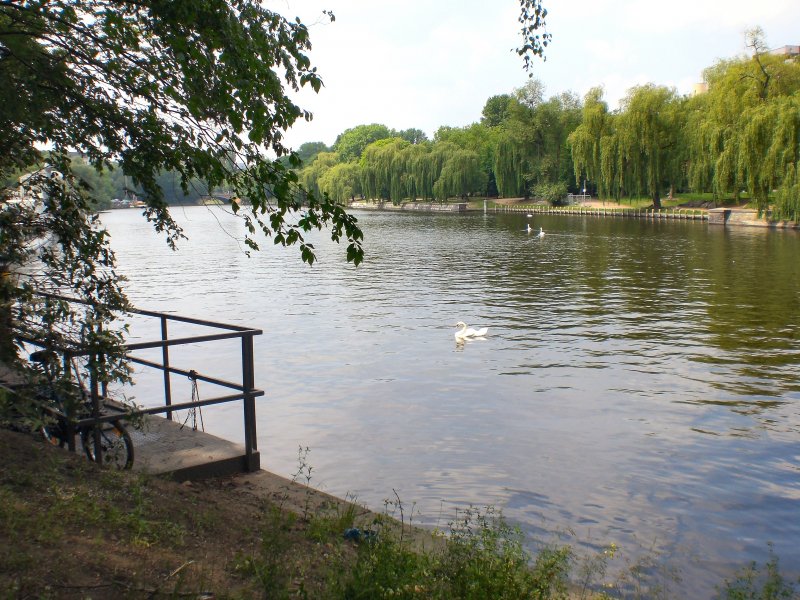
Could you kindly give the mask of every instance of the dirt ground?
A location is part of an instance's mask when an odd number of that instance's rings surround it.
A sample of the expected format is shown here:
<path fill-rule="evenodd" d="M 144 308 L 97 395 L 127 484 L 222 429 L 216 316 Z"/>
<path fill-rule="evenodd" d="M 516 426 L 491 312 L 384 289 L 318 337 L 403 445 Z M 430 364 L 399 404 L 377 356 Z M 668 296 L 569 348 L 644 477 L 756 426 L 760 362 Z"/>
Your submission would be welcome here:
<path fill-rule="evenodd" d="M 34 435 L 0 430 L 0 598 L 150 598 L 164 595 L 195 598 L 264 597 L 265 577 L 290 577 L 288 584 L 315 598 L 335 571 L 355 555 L 355 542 L 344 541 L 338 518 L 345 513 L 355 516 L 357 526 L 368 527 L 378 517 L 365 509 L 263 471 L 229 478 L 190 482 L 178 482 L 139 474 L 101 469 L 81 456 L 45 444 Z"/>

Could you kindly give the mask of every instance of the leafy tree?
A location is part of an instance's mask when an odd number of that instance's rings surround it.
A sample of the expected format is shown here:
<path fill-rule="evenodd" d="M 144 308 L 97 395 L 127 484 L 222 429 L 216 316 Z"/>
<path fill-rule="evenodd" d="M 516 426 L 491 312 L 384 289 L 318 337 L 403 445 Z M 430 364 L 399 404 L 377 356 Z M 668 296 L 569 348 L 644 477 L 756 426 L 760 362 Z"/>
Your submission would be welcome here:
<path fill-rule="evenodd" d="M 633 88 L 623 102 L 622 113 L 617 122 L 617 133 L 620 142 L 618 159 L 625 169 L 628 189 L 635 195 L 648 194 L 652 200 L 655 208 L 660 208 L 662 188 L 666 182 L 672 190 L 680 177 L 682 143 L 679 138 L 682 131 L 681 118 L 682 114 L 680 101 L 674 89 L 661 86 L 647 85 Z"/>
<path fill-rule="evenodd" d="M 332 149 L 322 142 L 306 142 L 299 147 L 296 152 L 298 158 L 304 165 L 308 164 L 319 154 L 323 152 L 330 152 Z"/>
<path fill-rule="evenodd" d="M 748 33 L 749 45 L 753 52 L 752 57 L 722 61 L 703 72 L 709 88 L 707 93 L 691 99 L 688 105 L 687 137 L 690 155 L 689 175 L 692 186 L 698 189 L 712 189 L 717 197 L 731 194 L 738 201 L 742 189 L 747 188 L 761 210 L 768 208 L 771 189 L 779 189 L 776 217 L 795 218 L 796 210 L 791 208 L 798 164 L 798 146 L 797 99 L 800 94 L 800 62 L 768 54 L 762 32 L 756 28 Z"/>
<path fill-rule="evenodd" d="M 541 80 L 532 78 L 527 81 L 525 85 L 520 88 L 515 89 L 513 96 L 517 103 L 531 110 L 535 109 L 544 99 L 544 85 Z"/>
<path fill-rule="evenodd" d="M 479 156 L 476 152 L 463 149 L 459 149 L 448 154 L 442 166 L 441 171 L 434 185 L 434 195 L 441 201 L 453 196 L 464 197 L 473 193 L 483 193 L 487 184 L 487 176 L 481 165 Z"/>
<path fill-rule="evenodd" d="M 604 197 L 609 196 L 609 188 L 605 185 L 607 180 L 601 176 L 602 171 L 601 162 L 601 140 L 610 133 L 610 117 L 607 104 L 603 100 L 603 88 L 595 87 L 586 94 L 582 110 L 581 122 L 569 136 L 568 140 L 573 162 L 575 182 L 579 182 L 583 179 L 587 179 L 597 184 L 599 194 Z"/>
<path fill-rule="evenodd" d="M 319 182 L 329 170 L 340 162 L 338 153 L 332 152 L 321 152 L 305 167 L 300 171 L 299 176 L 301 182 L 303 186 L 317 196 L 321 195 L 321 191 L 319 186 Z"/>
<path fill-rule="evenodd" d="M 507 197 L 528 196 L 533 186 L 539 184 L 567 184 L 571 179 L 572 166 L 567 144 L 567 138 L 580 122 L 580 100 L 573 94 L 567 93 L 544 100 L 542 93 L 544 88 L 539 81 L 531 79 L 522 92 L 518 91 L 508 104 L 508 118 L 498 129 L 494 156 L 494 173 L 499 194 Z"/>
<path fill-rule="evenodd" d="M 0 189 L 0 265 L 6 274 L 35 259 L 41 266 L 39 273 L 14 284 L 12 276 L 1 277 L 0 298 L 4 316 L 16 301 L 18 324 L 41 320 L 40 306 L 31 300 L 33 290 L 69 291 L 89 303 L 90 312 L 76 320 L 63 305 L 50 310 L 48 335 L 59 328 L 54 325 L 79 322 L 78 343 L 95 348 L 119 347 L 101 333 L 125 302 L 107 236 L 93 217 L 87 182 L 77 175 L 68 155 L 79 151 L 94 169 L 117 167 L 142 191 L 147 217 L 172 245 L 183 235 L 170 216 L 158 179 L 160 172 L 176 172 L 184 192 L 195 178 L 211 189 L 224 184 L 249 204 L 247 209 L 234 206 L 248 227 L 247 246 L 258 249 L 257 231 L 281 245 L 299 244 L 303 261 L 314 262 L 314 247 L 304 240 L 304 232 L 328 225 L 333 240 L 347 239 L 347 260 L 360 263 L 362 235 L 354 218 L 331 200 L 304 193 L 294 173 L 263 155 L 266 147 L 279 157 L 287 153 L 281 133 L 307 113 L 293 103 L 285 91 L 307 85 L 318 91 L 322 81 L 306 55 L 310 45 L 307 27 L 298 21 L 289 21 L 253 0 L 35 0 L 0 4 L 0 182 L 22 169 L 32 171 L 46 164 L 41 148 L 47 147 L 46 167 L 20 183 Z M 16 354 L 8 327 L 0 330 L 0 355 L 5 358 Z M 46 199 L 39 211 L 28 205 L 35 196 Z M 107 372 L 120 377 L 124 370 L 110 361 Z M 32 244 L 43 235 L 53 240 L 51 244 Z M 16 194 L 28 199 L 21 203 L 9 202 Z M 296 154 L 289 161 L 299 165 Z"/>
<path fill-rule="evenodd" d="M 410 143 L 399 137 L 378 140 L 371 144 L 365 149 L 361 159 L 362 187 L 368 198 L 381 199 L 386 198 L 398 205 L 405 196 L 404 176 L 406 168 L 403 151 Z"/>
<path fill-rule="evenodd" d="M 366 147 L 376 141 L 392 137 L 392 133 L 385 125 L 377 124 L 371 124 L 369 125 L 362 125 L 346 130 L 338 136 L 333 148 L 339 155 L 344 163 L 359 160 Z"/>
<path fill-rule="evenodd" d="M 76 156 L 71 158 L 73 172 L 78 180 L 86 184 L 88 194 L 93 206 L 99 209 L 108 208 L 114 195 L 114 189 L 113 182 L 107 169 L 98 170 L 85 162 L 82 158 Z"/>
<path fill-rule="evenodd" d="M 432 153 L 434 145 L 430 141 L 419 144 L 413 144 L 404 149 L 404 156 L 407 173 L 406 183 L 407 189 L 407 196 L 415 199 L 420 196 L 426 200 L 433 197 L 433 185 L 438 174 L 435 173 L 436 161 Z"/>
<path fill-rule="evenodd" d="M 525 70 L 532 76 L 533 63 L 531 59 L 536 56 L 544 58 L 544 50 L 548 45 L 551 39 L 551 34 L 545 32 L 547 11 L 543 6 L 541 0 L 520 0 L 520 14 L 518 20 L 522 27 L 520 32 L 523 42 L 521 46 L 517 49 L 517 53 L 523 58 Z"/>
<path fill-rule="evenodd" d="M 493 170 L 499 195 L 506 198 L 521 197 L 527 195 L 527 190 L 525 174 L 528 170 L 528 154 L 525 147 L 525 141 L 520 130 L 513 128 L 504 128 L 499 136 L 496 148 Z"/>
<path fill-rule="evenodd" d="M 332 166 L 319 177 L 318 184 L 320 191 L 330 196 L 330 198 L 339 203 L 344 204 L 361 194 L 361 168 L 358 163 L 339 163 Z"/>
<path fill-rule="evenodd" d="M 491 96 L 486 102 L 482 111 L 481 123 L 488 127 L 496 127 L 507 121 L 509 114 L 509 103 L 512 97 L 507 94 Z"/>
<path fill-rule="evenodd" d="M 587 96 L 583 114 L 583 121 L 568 138 L 573 154 L 574 175 L 577 181 L 584 174 L 597 183 L 601 194 L 609 194 L 618 199 L 623 195 L 649 195 L 655 208 L 660 208 L 662 190 L 668 189 L 672 192 L 682 179 L 685 162 L 685 146 L 683 139 L 685 113 L 683 100 L 678 97 L 674 89 L 649 84 L 632 88 L 624 100 L 619 114 L 610 115 L 598 89 L 591 90 Z"/>
<path fill-rule="evenodd" d="M 427 135 L 422 130 L 413 128 L 397 131 L 392 131 L 392 137 L 398 137 L 407 141 L 412 144 L 419 144 L 428 140 Z"/>

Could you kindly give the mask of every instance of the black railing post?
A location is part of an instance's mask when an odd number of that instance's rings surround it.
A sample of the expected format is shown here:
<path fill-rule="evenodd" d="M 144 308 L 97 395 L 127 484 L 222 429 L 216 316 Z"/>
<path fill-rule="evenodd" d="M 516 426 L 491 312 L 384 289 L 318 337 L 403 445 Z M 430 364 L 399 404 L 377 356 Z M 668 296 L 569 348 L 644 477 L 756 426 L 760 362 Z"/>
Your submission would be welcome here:
<path fill-rule="evenodd" d="M 67 439 L 67 446 L 70 452 L 75 452 L 76 448 L 75 439 L 75 430 L 73 420 L 75 417 L 75 411 L 71 403 L 67 403 L 63 406 L 64 410 L 64 421 Z M 64 351 L 62 357 L 62 365 L 64 377 L 71 378 L 72 374 L 71 370 L 72 368 L 70 356 L 67 351 Z"/>
<path fill-rule="evenodd" d="M 101 416 L 99 387 L 98 378 L 98 354 L 91 354 L 89 364 L 90 384 L 91 406 L 91 415 L 95 420 Z M 102 454 L 101 425 L 95 424 L 92 428 L 95 460 L 98 464 L 102 464 Z"/>
<path fill-rule="evenodd" d="M 257 451 L 256 415 L 255 406 L 255 397 L 252 393 L 255 389 L 254 364 L 253 333 L 245 333 L 242 337 L 242 385 L 245 396 L 243 400 L 244 406 L 245 460 L 245 467 L 248 472 L 257 471 L 260 467 L 260 458 Z"/>
<path fill-rule="evenodd" d="M 165 403 L 168 407 L 172 405 L 171 392 L 171 384 L 169 366 L 169 348 L 165 343 L 162 347 L 162 363 L 164 367 L 163 372 L 164 383 Z M 161 323 L 161 338 L 162 342 L 168 341 L 167 319 L 166 315 L 161 315 L 160 319 Z M 166 413 L 166 417 L 168 420 L 172 420 L 172 411 L 169 409 Z"/>

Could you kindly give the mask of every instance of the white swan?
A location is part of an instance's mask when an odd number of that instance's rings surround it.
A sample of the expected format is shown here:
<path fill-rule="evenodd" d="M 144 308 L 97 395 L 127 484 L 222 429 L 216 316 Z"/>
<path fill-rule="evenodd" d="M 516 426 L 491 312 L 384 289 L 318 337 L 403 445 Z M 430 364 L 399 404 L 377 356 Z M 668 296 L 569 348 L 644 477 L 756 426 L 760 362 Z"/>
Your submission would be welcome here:
<path fill-rule="evenodd" d="M 537 237 L 541 238 L 544 237 L 545 233 L 542 227 L 540 227 L 540 230 L 538 234 L 537 233 Z"/>
<path fill-rule="evenodd" d="M 458 341 L 462 341 L 471 338 L 483 337 L 488 333 L 488 328 L 486 327 L 476 330 L 477 329 L 467 328 L 467 324 L 462 321 L 460 321 L 454 326 L 462 328 L 459 331 L 455 332 L 455 339 Z"/>
<path fill-rule="evenodd" d="M 526 229 L 527 233 L 531 233 L 532 229 L 531 225 L 529 224 L 528 224 Z"/>

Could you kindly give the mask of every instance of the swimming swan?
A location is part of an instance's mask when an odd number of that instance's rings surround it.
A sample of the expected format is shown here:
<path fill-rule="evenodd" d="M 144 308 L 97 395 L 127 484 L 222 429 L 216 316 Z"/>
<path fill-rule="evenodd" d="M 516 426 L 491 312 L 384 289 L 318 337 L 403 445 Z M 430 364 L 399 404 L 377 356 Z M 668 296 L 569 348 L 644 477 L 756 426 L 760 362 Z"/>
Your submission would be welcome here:
<path fill-rule="evenodd" d="M 527 233 L 531 233 L 532 232 L 532 228 L 530 224 L 528 224 L 526 229 Z"/>
<path fill-rule="evenodd" d="M 544 237 L 545 233 L 542 227 L 540 227 L 540 230 L 538 234 L 536 235 L 540 238 Z"/>
<path fill-rule="evenodd" d="M 454 326 L 462 328 L 454 334 L 457 341 L 462 341 L 471 338 L 484 337 L 488 331 L 488 328 L 485 327 L 477 330 L 471 328 L 467 328 L 467 324 L 462 321 L 460 321 Z"/>

